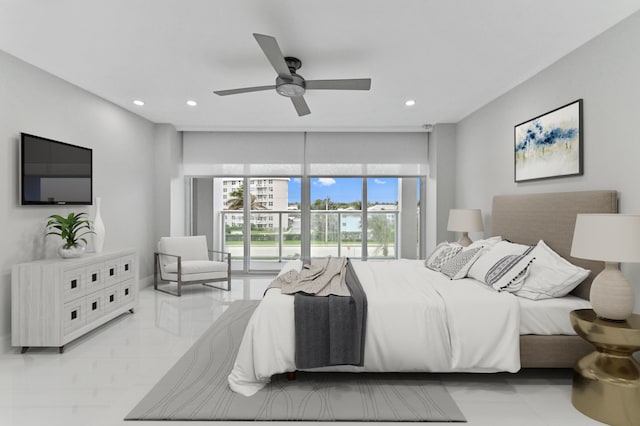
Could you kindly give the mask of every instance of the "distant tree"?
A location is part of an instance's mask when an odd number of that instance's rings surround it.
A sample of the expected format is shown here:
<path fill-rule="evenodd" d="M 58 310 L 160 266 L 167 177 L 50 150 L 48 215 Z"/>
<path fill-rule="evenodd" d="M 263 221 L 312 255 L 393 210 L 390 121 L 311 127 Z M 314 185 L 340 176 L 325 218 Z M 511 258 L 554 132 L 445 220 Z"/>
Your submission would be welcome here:
<path fill-rule="evenodd" d="M 317 199 L 312 203 L 311 204 L 311 210 L 335 210 L 339 208 L 339 204 L 336 203 L 332 201 L 327 197 L 328 198 L 321 199 Z"/>
<path fill-rule="evenodd" d="M 227 200 L 226 204 L 227 210 L 239 210 L 243 209 L 244 205 L 244 188 L 245 187 L 241 186 L 236 189 L 230 193 L 231 198 Z M 250 210 L 261 210 L 266 209 L 263 203 L 257 201 L 257 196 L 251 193 L 251 199 Z"/>
<path fill-rule="evenodd" d="M 393 228 L 387 219 L 386 214 L 376 214 L 370 216 L 368 220 L 368 227 L 371 232 L 373 240 L 381 244 L 381 245 L 377 250 L 381 250 L 384 257 L 388 256 L 388 247 L 393 238 Z"/>

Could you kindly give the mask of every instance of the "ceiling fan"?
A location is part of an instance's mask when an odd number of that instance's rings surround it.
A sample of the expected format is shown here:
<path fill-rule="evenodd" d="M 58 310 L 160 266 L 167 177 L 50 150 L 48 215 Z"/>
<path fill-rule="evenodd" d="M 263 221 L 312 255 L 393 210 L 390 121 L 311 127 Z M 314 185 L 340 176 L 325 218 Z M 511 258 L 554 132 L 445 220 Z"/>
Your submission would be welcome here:
<path fill-rule="evenodd" d="M 296 72 L 303 63 L 296 57 L 284 57 L 275 38 L 271 36 L 253 33 L 253 35 L 277 74 L 275 85 L 250 87 L 228 90 L 214 91 L 215 94 L 222 96 L 275 89 L 278 94 L 290 98 L 299 116 L 310 114 L 310 110 L 303 96 L 306 90 L 369 90 L 371 85 L 371 78 L 355 79 L 315 80 L 306 80 Z"/>

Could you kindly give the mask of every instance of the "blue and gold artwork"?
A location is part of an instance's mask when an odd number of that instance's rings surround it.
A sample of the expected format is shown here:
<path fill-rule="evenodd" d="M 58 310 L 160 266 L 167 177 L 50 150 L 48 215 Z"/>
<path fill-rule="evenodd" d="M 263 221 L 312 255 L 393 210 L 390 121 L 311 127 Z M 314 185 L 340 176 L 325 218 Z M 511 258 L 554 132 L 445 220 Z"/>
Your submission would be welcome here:
<path fill-rule="evenodd" d="M 582 175 L 582 161 L 581 114 L 582 100 L 577 101 L 515 126 L 515 182 L 555 177 Z"/>

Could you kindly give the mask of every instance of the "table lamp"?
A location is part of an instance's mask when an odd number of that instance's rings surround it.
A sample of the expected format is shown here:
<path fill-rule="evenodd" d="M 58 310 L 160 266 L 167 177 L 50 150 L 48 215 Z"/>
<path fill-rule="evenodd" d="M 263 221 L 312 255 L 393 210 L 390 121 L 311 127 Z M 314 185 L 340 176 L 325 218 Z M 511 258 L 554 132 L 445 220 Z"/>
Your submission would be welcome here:
<path fill-rule="evenodd" d="M 633 311 L 635 304 L 634 290 L 619 268 L 619 262 L 640 262 L 640 215 L 612 214 L 577 214 L 571 251 L 571 256 L 579 258 L 605 261 L 605 269 L 595 277 L 592 283 L 590 293 L 590 299 L 594 312 L 602 319 L 616 321 L 623 321 L 629 317 Z"/>
<path fill-rule="evenodd" d="M 465 247 L 471 244 L 472 240 L 468 237 L 468 232 L 480 231 L 484 231 L 482 215 L 480 209 L 450 209 L 447 228 L 448 231 L 461 232 L 463 233 L 458 242 L 461 245 Z"/>

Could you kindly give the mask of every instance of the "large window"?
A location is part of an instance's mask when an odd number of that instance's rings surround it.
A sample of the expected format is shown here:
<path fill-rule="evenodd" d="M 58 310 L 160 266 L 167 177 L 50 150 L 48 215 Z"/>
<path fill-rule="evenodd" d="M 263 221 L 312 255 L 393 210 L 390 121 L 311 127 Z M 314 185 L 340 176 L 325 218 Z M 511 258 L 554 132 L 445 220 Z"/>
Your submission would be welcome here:
<path fill-rule="evenodd" d="M 224 229 L 221 233 L 224 237 L 221 245 L 223 250 L 231 252 L 236 269 L 250 270 L 265 270 L 279 268 L 279 264 L 283 261 L 299 258 L 301 254 L 300 223 L 301 216 L 299 211 L 300 197 L 300 178 L 266 177 L 252 177 L 250 178 L 216 178 L 214 187 L 220 190 L 216 192 L 214 188 L 214 204 L 221 207 L 212 215 L 220 218 L 219 222 Z M 249 191 L 244 190 L 248 187 Z"/>
<path fill-rule="evenodd" d="M 342 178 L 320 177 L 310 179 L 310 257 L 339 256 L 348 256 L 354 258 L 362 258 L 362 238 L 363 232 L 362 223 L 362 178 Z"/>
<path fill-rule="evenodd" d="M 283 262 L 293 259 L 330 256 L 344 256 L 354 259 L 385 259 L 403 257 L 418 258 L 420 243 L 419 229 L 420 217 L 420 177 L 325 177 L 303 178 L 295 177 L 254 177 L 202 178 L 194 179 L 193 204 L 193 216 L 192 233 L 208 235 L 212 247 L 232 252 L 232 266 L 234 270 L 253 271 L 276 270 L 281 268 Z"/>
<path fill-rule="evenodd" d="M 424 225 L 424 184 L 420 186 L 428 172 L 428 133 L 419 132 L 183 132 L 183 173 L 199 181 L 214 177 L 211 192 L 200 201 L 196 200 L 199 215 L 208 207 L 208 220 L 214 225 L 203 227 L 213 246 L 219 249 L 225 247 L 234 254 L 233 268 L 247 271 L 279 268 L 281 263 L 292 257 L 299 257 L 306 261 L 313 256 L 347 256 L 358 259 L 416 258 L 424 253 L 424 226 L 416 227 L 417 223 Z M 240 210 L 229 211 L 222 202 L 224 194 L 228 198 L 241 183 L 243 187 L 242 207 L 237 206 Z M 276 179 L 289 178 L 286 208 L 278 203 Z M 189 231 L 206 224 L 207 217 L 198 216 L 198 225 Z M 235 182 L 224 187 L 223 180 Z M 251 208 L 253 197 L 259 204 Z M 208 185 L 196 185 L 203 189 Z"/>
<path fill-rule="evenodd" d="M 367 178 L 367 254 L 368 258 L 393 258 L 397 257 L 398 213 L 398 191 L 399 179 L 392 177 Z"/>

